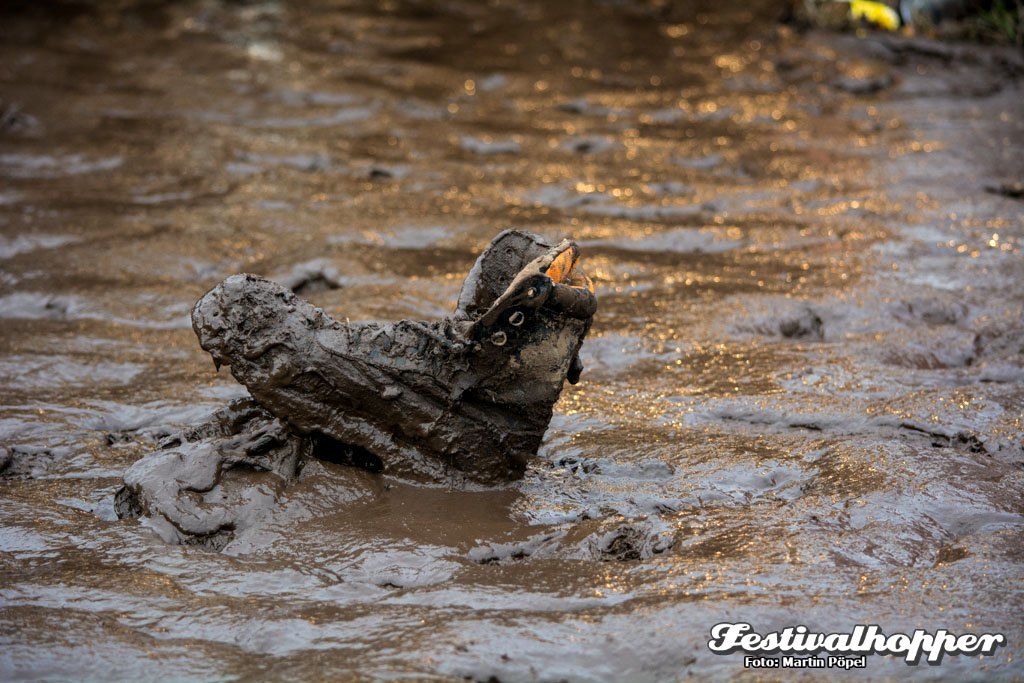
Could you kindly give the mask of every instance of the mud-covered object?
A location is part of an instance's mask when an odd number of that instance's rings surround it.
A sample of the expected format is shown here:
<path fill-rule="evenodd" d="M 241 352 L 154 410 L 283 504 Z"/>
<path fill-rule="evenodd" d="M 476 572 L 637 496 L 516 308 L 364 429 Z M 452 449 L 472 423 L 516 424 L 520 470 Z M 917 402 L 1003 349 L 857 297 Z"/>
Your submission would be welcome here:
<path fill-rule="evenodd" d="M 232 540 L 234 534 L 261 517 L 266 509 L 275 503 L 284 487 L 294 480 L 305 459 L 313 455 L 317 439 L 293 435 L 289 427 L 248 399 L 240 399 L 219 410 L 204 424 L 186 429 L 163 440 L 158 449 L 137 461 L 124 473 L 124 485 L 115 496 L 115 510 L 120 518 L 146 517 L 149 525 L 167 542 L 202 545 L 218 550 Z"/>
<path fill-rule="evenodd" d="M 579 377 L 578 352 L 597 307 L 588 278 L 574 270 L 579 248 L 567 241 L 553 247 L 526 233 L 508 230 L 497 237 L 478 260 L 466 281 L 454 316 L 436 322 L 354 323 L 337 320 L 275 282 L 253 275 L 233 275 L 202 297 L 192 311 L 193 326 L 203 348 L 234 375 L 266 411 L 288 423 L 298 434 L 323 434 L 338 442 L 361 448 L 378 458 L 385 473 L 416 481 L 452 484 L 470 481 L 491 485 L 519 477 L 538 448 L 565 380 Z"/>
<path fill-rule="evenodd" d="M 496 484 L 519 477 L 538 448 L 565 380 L 577 382 L 582 367 L 577 356 L 597 306 L 591 282 L 575 268 L 579 248 L 567 241 L 553 247 L 526 232 L 506 231 L 497 236 L 467 276 L 454 316 L 440 321 L 351 324 L 335 320 L 279 284 L 253 275 L 232 276 L 203 296 L 193 309 L 193 325 L 202 346 L 250 390 L 253 399 L 238 400 L 214 414 L 208 422 L 173 435 L 127 470 L 114 504 L 119 517 L 144 517 L 164 540 L 220 549 L 275 504 L 283 488 L 294 481 L 308 458 L 317 457 L 420 482 Z"/>

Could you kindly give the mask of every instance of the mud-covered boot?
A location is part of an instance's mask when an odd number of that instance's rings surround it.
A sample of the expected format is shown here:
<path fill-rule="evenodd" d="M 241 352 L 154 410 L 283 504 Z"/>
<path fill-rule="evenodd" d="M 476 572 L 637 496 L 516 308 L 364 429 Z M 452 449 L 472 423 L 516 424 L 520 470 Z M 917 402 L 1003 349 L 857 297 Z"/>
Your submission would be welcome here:
<path fill-rule="evenodd" d="M 350 324 L 333 318 L 278 284 L 253 275 L 232 276 L 203 296 L 192 310 L 193 327 L 202 345 L 219 365 L 226 365 L 262 407 L 304 435 L 322 434 L 373 455 L 388 474 L 423 481 L 457 483 L 467 480 L 491 484 L 519 477 L 538 448 L 565 380 L 577 381 L 580 369 L 578 352 L 597 307 L 590 280 L 575 268 L 579 251 L 569 240 L 553 247 L 526 233 L 508 230 L 497 237 L 477 261 L 465 283 L 455 315 L 440 321 Z"/>

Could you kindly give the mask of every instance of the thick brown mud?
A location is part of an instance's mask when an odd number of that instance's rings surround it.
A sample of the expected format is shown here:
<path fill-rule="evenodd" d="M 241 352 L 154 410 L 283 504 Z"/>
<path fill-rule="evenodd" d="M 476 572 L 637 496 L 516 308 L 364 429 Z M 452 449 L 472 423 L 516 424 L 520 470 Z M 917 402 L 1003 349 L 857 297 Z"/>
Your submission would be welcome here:
<path fill-rule="evenodd" d="M 874 655 L 853 678 L 1008 679 L 1024 677 L 1024 263 L 1019 252 L 1024 234 L 1024 104 L 1020 53 L 882 37 L 795 32 L 750 3 L 198 2 L 162 3 L 9 5 L 0 23 L 0 478 L 0 677 L 7 679 L 301 679 L 354 677 L 528 680 L 675 680 L 690 676 L 753 679 L 739 655 L 715 655 L 705 645 L 714 623 L 747 620 L 763 633 L 799 624 L 826 633 L 877 623 L 888 633 L 925 629 L 1005 633 L 1008 645 L 989 658 L 950 656 L 935 668 Z M 518 483 L 482 491 L 422 486 L 315 459 L 257 523 L 235 534 L 221 551 L 165 543 L 145 522 L 116 519 L 113 500 L 127 468 L 178 428 L 200 422 L 244 390 L 199 347 L 188 321 L 192 302 L 234 272 L 250 272 L 282 283 L 342 321 L 436 320 L 454 311 L 462 280 L 493 235 L 509 227 L 577 241 L 601 306 L 582 350 L 583 381 L 564 390 L 538 456 Z"/>

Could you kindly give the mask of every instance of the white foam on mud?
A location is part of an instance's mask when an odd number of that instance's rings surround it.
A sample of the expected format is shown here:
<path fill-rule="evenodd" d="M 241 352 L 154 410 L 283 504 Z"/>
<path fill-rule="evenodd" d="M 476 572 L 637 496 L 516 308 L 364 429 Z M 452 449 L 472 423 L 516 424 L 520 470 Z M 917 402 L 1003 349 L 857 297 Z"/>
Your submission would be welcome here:
<path fill-rule="evenodd" d="M 61 156 L 21 154 L 0 154 L 0 176 L 27 179 L 48 179 L 87 174 L 112 170 L 122 166 L 123 158 L 118 156 L 96 159 L 89 159 L 79 153 Z"/>
<path fill-rule="evenodd" d="M 333 244 L 368 244 L 397 249 L 417 249 L 441 246 L 456 234 L 457 230 L 450 226 L 428 225 L 419 226 L 412 225 L 379 231 L 365 231 L 358 233 L 341 233 L 328 236 L 328 243 Z"/>
<path fill-rule="evenodd" d="M 147 368 L 141 364 L 128 362 L 96 361 L 85 361 L 70 356 L 52 355 L 19 354 L 6 356 L 0 363 L 0 380 L 9 388 L 24 390 L 41 389 L 48 390 L 92 386 L 100 379 L 107 383 L 129 385 Z"/>
<path fill-rule="evenodd" d="M 507 139 L 496 139 L 465 136 L 460 139 L 460 146 L 465 150 L 476 154 L 483 155 L 513 154 L 518 153 L 521 149 L 521 145 L 519 141 L 513 138 Z"/>
<path fill-rule="evenodd" d="M 667 230 L 637 237 L 620 237 L 580 241 L 580 247 L 614 247 L 621 250 L 654 253 L 722 253 L 741 248 L 748 243 L 744 240 L 723 239 L 717 230 L 711 229 L 680 228 Z"/>
<path fill-rule="evenodd" d="M 20 234 L 12 238 L 0 237 L 0 259 L 7 259 L 19 254 L 32 252 L 36 250 L 56 248 L 79 241 L 80 237 L 69 235 L 25 234 Z"/>

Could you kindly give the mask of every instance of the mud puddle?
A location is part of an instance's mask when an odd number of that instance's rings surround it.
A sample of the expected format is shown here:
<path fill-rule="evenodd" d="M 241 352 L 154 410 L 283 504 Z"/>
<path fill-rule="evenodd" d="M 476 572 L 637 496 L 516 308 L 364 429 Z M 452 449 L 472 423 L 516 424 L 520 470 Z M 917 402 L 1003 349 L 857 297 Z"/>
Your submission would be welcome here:
<path fill-rule="evenodd" d="M 897 39 L 795 33 L 749 5 L 569 3 L 182 3 L 139 3 L 107 9 L 73 3 L 9 9 L 0 27 L 0 399 L 1 631 L 4 679 L 426 677 L 514 680 L 675 680 L 689 675 L 744 679 L 741 655 L 718 656 L 705 647 L 712 624 L 747 620 L 763 632 L 800 624 L 822 633 L 874 622 L 889 633 L 919 629 L 1006 633 L 1008 645 L 991 658 L 948 657 L 941 666 L 911 669 L 895 658 L 869 657 L 867 675 L 877 678 L 1010 678 L 1023 675 L 1024 273 L 1020 254 L 1024 206 L 1010 191 L 1023 175 L 1024 112 L 1020 55 L 981 48 L 961 50 Z M 463 491 L 412 486 L 330 463 L 316 463 L 269 514 L 217 552 L 166 543 L 142 523 L 114 519 L 113 500 L 124 470 L 175 428 L 200 421 L 243 391 L 201 351 L 187 322 L 191 303 L 225 276 L 245 270 L 280 281 L 341 319 L 435 319 L 452 310 L 464 275 L 492 236 L 510 226 L 579 242 L 601 306 L 582 354 L 583 382 L 563 393 L 538 459 L 522 481 L 506 489 Z"/>

